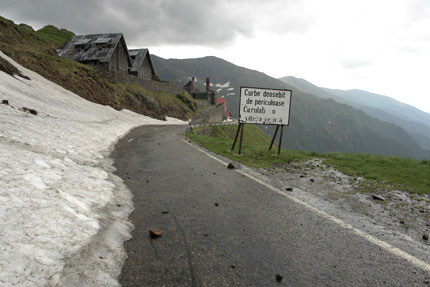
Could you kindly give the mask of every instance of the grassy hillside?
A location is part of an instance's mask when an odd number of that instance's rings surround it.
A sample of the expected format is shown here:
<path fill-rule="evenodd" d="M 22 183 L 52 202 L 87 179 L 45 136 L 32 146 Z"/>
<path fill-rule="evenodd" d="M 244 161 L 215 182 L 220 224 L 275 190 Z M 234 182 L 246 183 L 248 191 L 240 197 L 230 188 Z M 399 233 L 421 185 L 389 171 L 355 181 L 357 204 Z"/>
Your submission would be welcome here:
<path fill-rule="evenodd" d="M 361 190 L 367 192 L 372 192 L 383 189 L 394 189 L 405 190 L 411 193 L 430 194 L 430 160 L 416 160 L 385 156 L 376 156 L 368 154 L 355 154 L 321 153 L 282 149 L 280 157 L 276 156 L 276 149 L 269 151 L 270 138 L 255 125 L 245 125 L 242 151 L 244 155 L 240 156 L 236 155 L 237 151 L 229 152 L 238 126 L 217 126 L 196 128 L 193 134 L 186 134 L 189 138 L 206 148 L 216 153 L 249 166 L 256 167 L 269 167 L 273 165 L 277 166 L 294 162 L 301 162 L 309 160 L 313 158 L 320 158 L 324 160 L 325 164 L 331 166 L 344 173 L 353 176 L 361 176 L 368 180 L 361 184 Z"/>
<path fill-rule="evenodd" d="M 224 96 L 234 117 L 238 115 L 239 97 L 240 86 L 247 86 L 277 88 L 288 88 L 293 90 L 291 117 L 290 125 L 287 129 L 283 141 L 283 146 L 289 149 L 325 152 L 369 153 L 374 154 L 418 158 L 424 157 L 425 153 L 415 140 L 402 129 L 392 124 L 375 119 L 365 113 L 350 106 L 336 102 L 331 99 L 322 99 L 303 92 L 263 73 L 237 66 L 224 60 L 214 57 L 207 57 L 195 59 L 165 59 L 158 57 L 154 57 L 154 64 L 161 77 L 179 84 L 185 84 L 189 77 L 196 76 L 198 81 L 202 85 L 206 76 L 209 76 L 214 85 L 212 89 L 217 90 L 219 96 Z M 273 132 L 273 127 L 268 127 L 266 131 L 270 133 Z"/>
<path fill-rule="evenodd" d="M 176 95 L 164 93 L 152 93 L 139 86 L 131 85 L 112 84 L 100 76 L 92 67 L 58 57 L 55 50 L 60 43 L 73 33 L 48 26 L 36 32 L 26 27 L 16 25 L 10 20 L 0 17 L 0 50 L 25 67 L 38 73 L 48 79 L 90 101 L 105 105 L 109 105 L 116 109 L 128 108 L 136 112 L 156 118 L 163 119 L 167 116 L 175 117 L 186 120 L 194 116 L 196 107 L 194 100 L 186 95 Z M 172 102 L 180 103 L 172 108 Z"/>
<path fill-rule="evenodd" d="M 56 46 L 59 47 L 65 44 L 69 39 L 71 37 L 75 35 L 74 33 L 65 29 L 60 29 L 52 25 L 48 25 L 36 31 L 36 33 L 40 38 L 52 43 Z"/>
<path fill-rule="evenodd" d="M 354 90 L 349 91 L 335 90 L 324 88 L 320 88 L 305 80 L 290 76 L 281 78 L 282 81 L 296 88 L 305 93 L 308 93 L 324 99 L 334 99 L 336 102 L 346 104 L 363 111 L 370 116 L 379 120 L 389 122 L 401 127 L 424 149 L 430 150 L 430 115 L 416 109 L 406 104 L 401 103 L 391 98 L 362 91 Z"/>

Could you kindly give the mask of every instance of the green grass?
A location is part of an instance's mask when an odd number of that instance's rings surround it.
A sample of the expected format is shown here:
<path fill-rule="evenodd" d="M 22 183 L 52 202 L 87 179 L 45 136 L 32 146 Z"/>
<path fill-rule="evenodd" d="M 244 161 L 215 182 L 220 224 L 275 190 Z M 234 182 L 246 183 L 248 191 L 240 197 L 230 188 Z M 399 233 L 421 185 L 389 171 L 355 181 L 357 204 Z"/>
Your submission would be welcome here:
<path fill-rule="evenodd" d="M 237 126 L 219 126 L 196 128 L 193 134 L 186 134 L 190 139 L 198 143 L 207 149 L 226 157 L 252 167 L 265 167 L 276 166 L 292 162 L 299 162 L 308 160 L 314 158 L 320 158 L 324 160 L 326 165 L 331 166 L 344 173 L 353 176 L 358 176 L 368 179 L 361 184 L 362 191 L 370 192 L 383 189 L 389 190 L 394 189 L 406 190 L 411 193 L 430 194 L 430 161 L 426 160 L 417 161 L 417 160 L 385 156 L 378 156 L 367 154 L 350 154 L 330 153 L 322 154 L 314 152 L 300 151 L 282 149 L 280 157 L 276 156 L 277 146 L 270 151 L 268 149 L 271 139 L 260 129 L 254 125 L 245 125 L 242 150 L 243 156 L 237 155 L 238 143 L 233 153 L 230 150 L 236 132 Z"/>
<path fill-rule="evenodd" d="M 104 105 L 109 105 L 116 109 L 120 110 L 125 108 L 154 118 L 163 119 L 167 116 L 174 117 L 186 120 L 192 118 L 196 111 L 196 103 L 188 94 L 177 95 L 164 92 L 151 92 L 137 85 L 113 84 L 99 74 L 97 70 L 87 65 L 59 57 L 56 52 L 56 48 L 67 41 L 73 34 L 72 32 L 52 26 L 46 26 L 36 32 L 30 29 L 15 24 L 11 21 L 0 16 L 0 50 L 25 67 L 38 73 L 44 77 L 92 102 Z"/>
<path fill-rule="evenodd" d="M 37 29 L 36 33 L 39 37 L 47 41 L 52 43 L 56 46 L 59 47 L 64 44 L 68 41 L 70 37 L 74 36 L 74 33 L 65 29 L 60 29 L 52 25 L 48 25 L 38 30 Z"/>

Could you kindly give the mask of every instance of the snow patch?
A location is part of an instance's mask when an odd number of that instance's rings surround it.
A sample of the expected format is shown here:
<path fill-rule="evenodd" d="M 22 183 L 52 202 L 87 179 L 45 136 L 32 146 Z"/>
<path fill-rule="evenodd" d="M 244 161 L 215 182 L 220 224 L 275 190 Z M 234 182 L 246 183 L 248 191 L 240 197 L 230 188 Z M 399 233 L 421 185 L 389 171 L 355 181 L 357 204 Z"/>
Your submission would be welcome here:
<path fill-rule="evenodd" d="M 224 88 L 228 88 L 230 85 L 230 81 L 227 82 L 223 84 L 216 84 L 215 87 Z"/>
<path fill-rule="evenodd" d="M 45 161 L 38 159 L 36 159 L 35 162 L 38 166 L 47 168 L 51 168 Z"/>
<path fill-rule="evenodd" d="M 114 143 L 132 128 L 141 125 L 187 124 L 182 121 L 170 118 L 162 121 L 139 115 L 128 110 L 117 111 L 109 107 L 91 103 L 15 63 L 0 51 L 0 55 L 32 79 L 28 80 L 13 77 L 0 71 L 0 100 L 8 100 L 10 105 L 0 105 L 0 286 L 118 286 L 117 276 L 126 257 L 123 242 L 130 237 L 130 232 L 133 227 L 127 219 L 133 209 L 131 195 L 119 178 L 113 174 L 112 162 L 107 159 Z M 21 111 L 22 106 L 39 111 L 36 116 Z"/>
<path fill-rule="evenodd" d="M 23 178 L 32 185 L 36 188 L 41 190 L 45 190 L 47 188 L 42 179 L 42 178 L 36 175 L 32 174 L 25 174 Z"/>

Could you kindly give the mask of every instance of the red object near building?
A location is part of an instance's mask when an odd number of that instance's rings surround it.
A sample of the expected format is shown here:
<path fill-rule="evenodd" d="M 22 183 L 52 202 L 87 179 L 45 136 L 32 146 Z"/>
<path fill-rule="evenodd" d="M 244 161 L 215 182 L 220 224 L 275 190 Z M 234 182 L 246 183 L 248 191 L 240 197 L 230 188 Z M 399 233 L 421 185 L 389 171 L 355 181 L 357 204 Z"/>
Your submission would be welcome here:
<path fill-rule="evenodd" d="M 218 97 L 216 98 L 217 104 L 226 104 L 225 98 L 221 97 Z"/>
<path fill-rule="evenodd" d="M 216 99 L 216 103 L 219 105 L 224 105 L 225 112 L 225 116 L 228 118 L 232 117 L 231 116 L 231 113 L 227 110 L 228 106 L 224 97 L 217 97 Z"/>

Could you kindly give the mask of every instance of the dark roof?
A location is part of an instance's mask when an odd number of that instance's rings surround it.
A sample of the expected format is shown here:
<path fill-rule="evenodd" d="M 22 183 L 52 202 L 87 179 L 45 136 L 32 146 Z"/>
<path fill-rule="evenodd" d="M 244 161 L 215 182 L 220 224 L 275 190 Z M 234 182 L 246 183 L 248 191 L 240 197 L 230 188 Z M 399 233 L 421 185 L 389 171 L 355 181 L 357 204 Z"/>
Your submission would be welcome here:
<path fill-rule="evenodd" d="M 198 88 L 193 80 L 190 80 L 183 88 L 187 91 L 191 93 L 192 91 L 195 92 L 200 92 Z"/>
<path fill-rule="evenodd" d="M 82 49 L 75 53 L 73 60 L 81 62 L 86 61 L 94 60 L 98 60 L 101 62 L 108 62 L 110 59 L 115 49 L 121 40 L 125 42 L 124 38 L 122 33 L 110 33 L 106 34 L 101 34 L 79 35 L 74 36 L 70 38 L 68 42 L 64 46 L 59 53 L 59 56 L 65 56 L 69 50 L 73 46 L 82 46 Z M 129 63 L 131 67 L 131 61 L 129 55 L 127 55 Z"/>
<path fill-rule="evenodd" d="M 151 69 L 152 72 L 155 73 L 154 70 L 152 62 L 150 57 L 149 50 L 145 48 L 141 49 L 134 49 L 128 50 L 130 57 L 135 58 L 133 59 L 132 60 L 132 68 L 129 70 L 132 72 L 138 72 L 146 56 L 148 56 L 148 58 Z"/>

